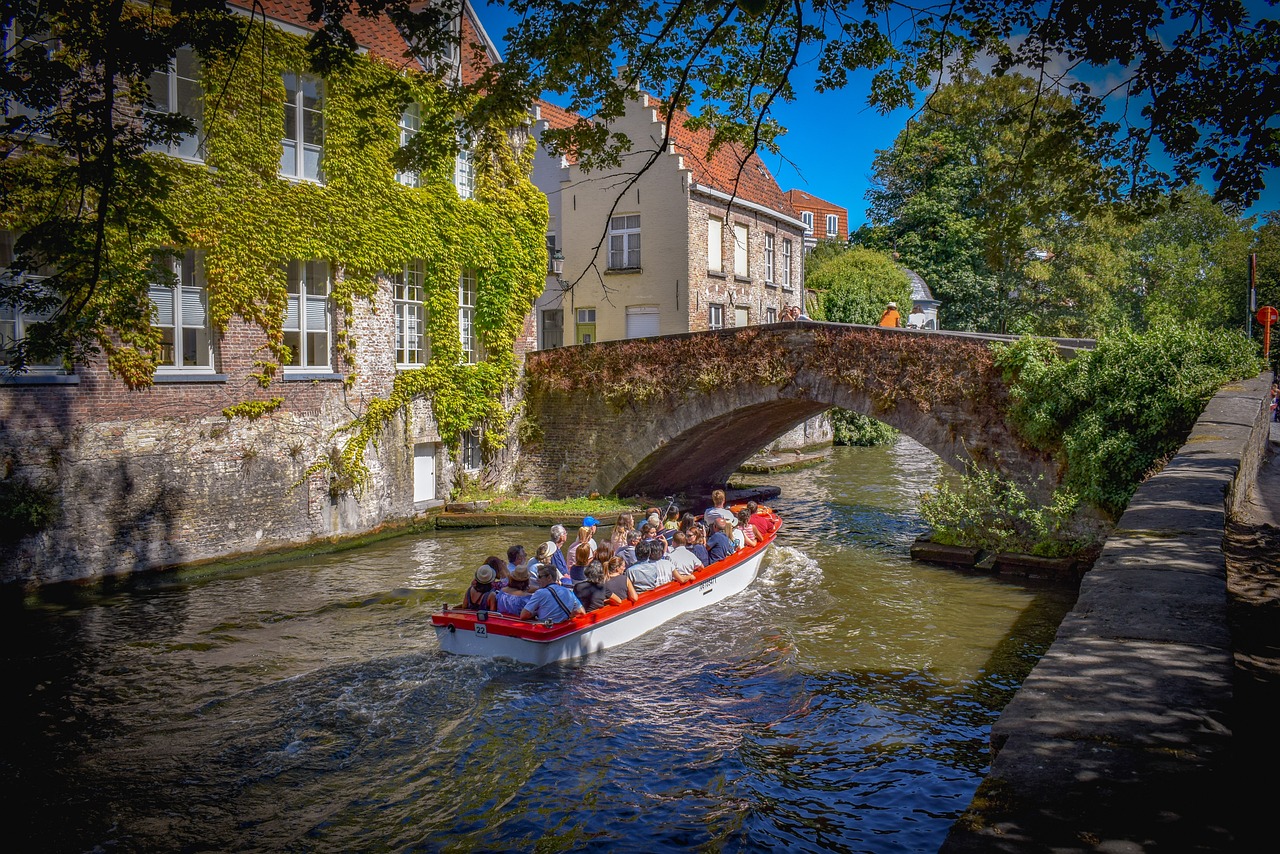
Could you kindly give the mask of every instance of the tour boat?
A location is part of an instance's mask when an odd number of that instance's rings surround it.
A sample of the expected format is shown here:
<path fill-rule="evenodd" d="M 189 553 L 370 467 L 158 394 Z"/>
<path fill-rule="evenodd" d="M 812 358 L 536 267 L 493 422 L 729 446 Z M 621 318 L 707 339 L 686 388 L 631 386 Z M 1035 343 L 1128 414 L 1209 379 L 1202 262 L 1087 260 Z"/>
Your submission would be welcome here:
<path fill-rule="evenodd" d="M 694 581 L 684 584 L 674 581 L 639 594 L 638 601 L 606 606 L 571 619 L 550 625 L 503 615 L 495 611 L 475 611 L 446 608 L 431 617 L 441 648 L 449 653 L 511 659 L 536 665 L 574 659 L 629 642 L 679 615 L 716 604 L 746 589 L 754 581 L 765 553 L 778 532 L 776 528 L 753 547 L 744 548 L 696 572 Z"/>

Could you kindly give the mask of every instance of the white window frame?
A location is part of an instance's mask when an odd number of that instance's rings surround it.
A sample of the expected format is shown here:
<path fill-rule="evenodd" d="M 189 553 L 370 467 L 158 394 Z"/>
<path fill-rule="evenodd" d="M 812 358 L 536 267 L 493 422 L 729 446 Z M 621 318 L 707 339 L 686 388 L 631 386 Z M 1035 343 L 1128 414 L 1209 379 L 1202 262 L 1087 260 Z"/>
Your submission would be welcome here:
<path fill-rule="evenodd" d="M 709 272 L 720 273 L 724 272 L 723 234 L 724 220 L 716 216 L 708 216 L 707 250 L 708 256 L 707 268 Z"/>
<path fill-rule="evenodd" d="M 744 223 L 735 222 L 733 227 L 734 235 L 734 276 L 746 278 L 750 276 L 749 253 L 749 226 Z"/>
<path fill-rule="evenodd" d="M 597 313 L 595 307 L 582 307 L 575 310 L 575 325 L 574 336 L 575 344 L 593 343 L 598 340 L 597 327 Z M 590 340 L 579 340 L 583 337 L 579 326 L 591 326 Z"/>
<path fill-rule="evenodd" d="M 16 18 L 11 17 L 3 22 L 0 42 L 5 60 L 16 60 L 24 45 L 40 46 L 48 59 L 52 57 L 57 43 L 51 33 L 47 31 L 31 35 L 19 32 L 19 24 Z M 23 116 L 33 117 L 39 115 L 39 111 L 16 99 L 11 99 L 3 114 L 5 118 L 13 118 Z M 48 140 L 47 134 L 30 130 L 29 135 L 35 139 Z"/>
<path fill-rule="evenodd" d="M 765 320 L 766 324 L 770 324 L 778 322 L 778 311 L 776 307 L 767 307 L 765 310 Z"/>
<path fill-rule="evenodd" d="M 203 161 L 205 156 L 203 118 L 202 66 L 198 56 L 190 46 L 181 46 L 165 70 L 153 72 L 149 81 L 152 100 L 156 105 L 154 112 L 165 113 L 178 113 L 192 120 L 196 126 L 194 134 L 185 136 L 176 144 L 155 144 L 148 146 L 148 150 L 160 152 L 189 161 Z M 195 91 L 195 110 L 191 112 L 181 109 L 180 90 L 184 82 L 191 85 Z M 190 65 L 190 76 L 183 75 L 178 71 L 184 57 Z M 157 96 L 157 89 L 163 87 L 164 91 L 163 104 Z"/>
<path fill-rule="evenodd" d="M 27 337 L 27 327 L 47 319 L 48 313 L 34 313 L 10 304 L 0 304 L 0 368 L 6 368 L 10 361 L 5 355 L 7 341 L 15 345 Z M 11 278 L 8 266 L 12 262 L 13 245 L 17 238 L 15 233 L 8 231 L 0 231 L 0 278 Z M 28 374 L 64 374 L 65 370 L 61 358 L 45 363 L 28 363 L 26 369 Z M 48 276 L 37 273 L 24 273 L 14 281 L 20 281 L 29 287 L 39 288 L 40 284 Z"/>
<path fill-rule="evenodd" d="M 724 305 L 719 303 L 708 303 L 708 329 L 720 329 L 724 328 Z"/>
<path fill-rule="evenodd" d="M 169 358 L 156 366 L 157 373 L 214 373 L 213 334 L 209 321 L 207 286 L 204 279 L 201 260 L 195 250 L 189 249 L 182 252 L 164 256 L 163 263 L 167 263 L 174 277 L 173 282 L 154 282 L 150 284 L 150 297 L 154 311 L 153 326 L 172 330 Z M 195 336 L 194 363 L 188 364 L 185 360 L 185 337 L 188 333 Z"/>
<path fill-rule="evenodd" d="M 460 438 L 459 461 L 462 471 L 470 473 L 480 471 L 483 466 L 481 437 L 482 439 L 482 428 L 478 426 L 463 432 Z"/>
<path fill-rule="evenodd" d="M 330 298 L 332 291 L 332 275 L 327 261 L 313 260 L 289 260 L 287 272 L 288 302 L 283 326 L 287 344 L 291 334 L 296 336 L 297 346 L 289 345 L 293 351 L 290 364 L 283 366 L 285 374 L 332 373 L 332 330 Z M 319 336 L 313 343 L 310 336 Z"/>
<path fill-rule="evenodd" d="M 467 364 L 477 364 L 481 359 L 481 347 L 476 335 L 475 319 L 478 291 L 478 275 L 474 269 L 464 269 L 459 277 L 458 286 L 458 323 L 463 362 Z"/>
<path fill-rule="evenodd" d="M 825 217 L 826 236 L 829 238 L 834 237 L 838 237 L 839 231 L 839 217 L 835 214 L 827 214 Z"/>
<path fill-rule="evenodd" d="M 764 236 L 764 279 L 766 284 L 773 284 L 775 281 L 775 235 L 771 232 L 766 232 Z"/>
<path fill-rule="evenodd" d="M 444 52 L 440 57 L 424 56 L 417 57 L 427 71 L 436 71 L 442 68 L 447 71 L 455 71 L 460 67 L 461 39 L 461 12 L 449 21 L 449 37 L 444 46 Z"/>
<path fill-rule="evenodd" d="M 788 238 L 784 238 L 782 242 L 782 252 L 781 285 L 785 288 L 790 288 L 792 283 L 792 240 Z"/>
<path fill-rule="evenodd" d="M 624 214 L 611 217 L 609 225 L 609 252 L 608 269 L 613 270 L 641 269 L 641 214 Z"/>
<path fill-rule="evenodd" d="M 282 141 L 280 175 L 290 179 L 323 183 L 325 81 L 315 75 L 286 71 L 283 75 L 285 91 L 285 131 Z M 307 120 L 308 116 L 315 116 L 319 124 L 319 142 L 306 142 Z M 314 82 L 317 95 L 313 106 L 306 106 L 306 84 L 310 82 Z M 316 154 L 316 166 L 310 174 L 307 165 L 307 153 Z M 294 88 L 290 99 L 290 79 L 294 80 Z M 290 153 L 290 141 L 294 149 Z M 292 109 L 292 122 L 289 116 Z"/>
<path fill-rule="evenodd" d="M 476 180 L 474 151 L 469 141 L 460 139 L 458 152 L 455 157 L 454 185 L 459 197 L 463 199 L 474 199 L 476 190 Z"/>
<path fill-rule="evenodd" d="M 427 334 L 426 317 L 426 307 L 423 302 L 425 273 L 425 262 L 421 259 L 415 259 L 408 262 L 392 276 L 393 300 L 395 316 L 394 342 L 397 369 L 410 369 L 421 367 L 430 359 L 430 342 Z"/>
<path fill-rule="evenodd" d="M 421 129 L 421 106 L 415 102 L 409 102 L 403 111 L 399 120 L 400 147 L 404 148 Z M 397 182 L 407 187 L 416 188 L 422 186 L 421 177 L 418 171 L 407 171 L 405 172 L 397 172 L 395 177 Z"/>
<path fill-rule="evenodd" d="M 801 211 L 801 219 L 805 225 L 805 233 L 810 235 L 813 231 L 814 225 L 814 214 L 810 211 Z"/>
<path fill-rule="evenodd" d="M 735 328 L 739 328 L 744 327 L 750 324 L 750 313 L 749 308 L 738 304 L 734 309 Z"/>

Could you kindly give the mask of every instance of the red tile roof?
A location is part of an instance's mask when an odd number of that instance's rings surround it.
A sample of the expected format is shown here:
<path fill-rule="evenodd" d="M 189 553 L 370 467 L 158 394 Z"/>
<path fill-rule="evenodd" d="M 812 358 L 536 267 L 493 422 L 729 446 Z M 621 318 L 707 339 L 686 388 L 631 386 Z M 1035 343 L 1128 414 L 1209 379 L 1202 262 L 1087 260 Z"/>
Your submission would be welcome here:
<path fill-rule="evenodd" d="M 691 169 L 694 182 L 745 201 L 771 209 L 791 218 L 798 218 L 797 213 L 757 153 L 748 154 L 743 146 L 735 142 L 723 144 L 711 156 L 710 149 L 713 133 L 711 129 L 689 130 L 684 124 L 690 117 L 686 111 L 677 111 L 670 125 L 670 137 L 676 151 L 683 156 L 685 167 Z M 641 95 L 646 106 L 659 108 L 661 114 L 662 102 L 647 95 Z"/>
<path fill-rule="evenodd" d="M 406 56 L 408 49 L 407 43 L 393 23 L 384 15 L 361 17 L 355 12 L 359 4 L 353 4 L 352 10 L 344 19 L 344 26 L 349 30 L 359 46 L 397 66 L 406 65 L 416 68 L 421 67 L 417 60 Z M 228 0 L 228 6 L 259 15 L 265 14 L 267 18 L 305 29 L 313 32 L 319 29 L 319 24 L 308 20 L 311 9 L 311 0 L 257 0 L 257 5 L 251 0 Z"/>
<path fill-rule="evenodd" d="M 833 211 L 847 212 L 847 207 L 822 199 L 802 190 L 792 189 L 784 193 L 794 206 L 802 205 L 819 209 Z"/>

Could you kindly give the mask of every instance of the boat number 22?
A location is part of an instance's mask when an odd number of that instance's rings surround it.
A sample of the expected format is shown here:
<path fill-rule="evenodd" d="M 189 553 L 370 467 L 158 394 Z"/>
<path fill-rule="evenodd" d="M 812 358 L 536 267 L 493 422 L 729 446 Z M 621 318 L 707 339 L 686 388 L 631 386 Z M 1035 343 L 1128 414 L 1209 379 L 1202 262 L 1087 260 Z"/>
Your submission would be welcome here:
<path fill-rule="evenodd" d="M 487 626 L 482 623 L 476 623 L 474 627 L 475 635 L 483 637 L 487 637 Z"/>

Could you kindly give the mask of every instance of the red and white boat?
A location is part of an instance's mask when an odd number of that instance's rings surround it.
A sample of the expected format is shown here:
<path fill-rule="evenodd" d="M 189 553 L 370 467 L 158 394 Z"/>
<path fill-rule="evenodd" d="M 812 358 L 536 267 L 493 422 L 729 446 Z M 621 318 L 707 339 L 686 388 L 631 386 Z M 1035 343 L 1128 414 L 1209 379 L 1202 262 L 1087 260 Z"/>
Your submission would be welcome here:
<path fill-rule="evenodd" d="M 637 601 L 607 606 L 569 620 L 549 625 L 499 614 L 495 611 L 480 612 L 447 608 L 431 616 L 441 648 L 449 653 L 511 659 L 536 665 L 577 658 L 629 642 L 679 615 L 718 603 L 746 589 L 755 579 L 764 555 L 778 532 L 776 528 L 756 545 L 741 550 L 697 572 L 694 581 L 684 584 L 674 581 L 640 594 Z"/>

